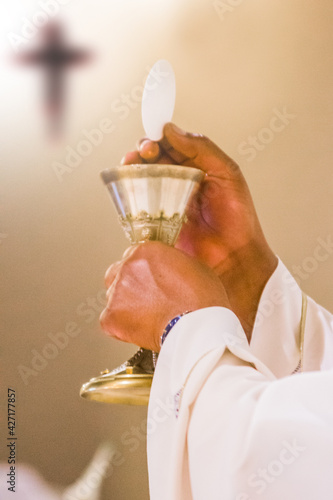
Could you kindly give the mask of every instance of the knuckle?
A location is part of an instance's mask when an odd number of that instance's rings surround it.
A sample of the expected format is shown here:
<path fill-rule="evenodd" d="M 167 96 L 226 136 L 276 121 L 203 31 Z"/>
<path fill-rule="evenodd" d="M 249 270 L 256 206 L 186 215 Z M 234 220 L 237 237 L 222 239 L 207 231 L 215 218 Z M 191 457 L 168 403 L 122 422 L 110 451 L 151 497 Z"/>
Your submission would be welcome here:
<path fill-rule="evenodd" d="M 238 164 L 231 158 L 229 156 L 225 155 L 225 164 L 227 168 L 231 171 L 236 173 L 239 172 L 240 172 L 240 168 Z"/>
<path fill-rule="evenodd" d="M 209 146 L 211 144 L 211 140 L 206 136 L 202 134 L 194 134 L 194 135 L 201 144 L 205 146 Z"/>
<path fill-rule="evenodd" d="M 121 325 L 118 325 L 117 316 L 116 312 L 114 312 L 108 307 L 103 310 L 100 316 L 100 324 L 103 331 L 109 336 L 114 339 L 119 340 L 126 341 L 125 336 L 122 330 Z"/>
<path fill-rule="evenodd" d="M 112 310 L 108 307 L 104 309 L 100 315 L 99 322 L 100 320 L 100 325 L 103 331 L 108 335 L 113 338 L 118 338 L 116 332 L 114 316 Z"/>
<path fill-rule="evenodd" d="M 120 264 L 119 263 L 118 261 L 110 265 L 106 272 L 104 278 L 105 284 L 108 288 L 112 282 L 115 272 L 116 266 Z"/>
<path fill-rule="evenodd" d="M 147 261 L 152 262 L 157 258 L 160 258 L 163 251 L 165 251 L 165 247 L 169 248 L 163 243 L 159 241 L 147 241 L 139 245 L 135 252 L 132 256 L 133 260 Z"/>
<path fill-rule="evenodd" d="M 110 322 L 110 310 L 107 308 L 105 308 L 101 313 L 99 319 L 100 324 L 103 331 L 108 332 L 109 332 Z"/>
<path fill-rule="evenodd" d="M 128 265 L 132 262 L 138 259 L 140 259 L 145 255 L 146 251 L 146 246 L 148 242 L 143 243 L 139 244 L 130 247 L 130 251 L 127 253 L 126 257 L 126 261 L 124 265 Z"/>
<path fill-rule="evenodd" d="M 146 253 L 158 251 L 160 249 L 162 249 L 166 247 L 166 245 L 160 241 L 156 240 L 157 241 L 148 241 L 141 245 L 144 255 Z"/>
<path fill-rule="evenodd" d="M 110 266 L 105 273 L 104 277 L 104 281 L 107 288 L 109 285 L 109 280 L 110 270 Z"/>
<path fill-rule="evenodd" d="M 127 248 L 126 249 L 123 254 L 123 260 L 122 262 L 130 257 L 135 251 L 138 246 L 138 244 L 133 244 L 135 245 L 132 245 Z"/>
<path fill-rule="evenodd" d="M 202 134 L 200 134 L 199 137 L 202 142 L 207 143 L 211 143 L 211 141 L 206 135 Z"/>

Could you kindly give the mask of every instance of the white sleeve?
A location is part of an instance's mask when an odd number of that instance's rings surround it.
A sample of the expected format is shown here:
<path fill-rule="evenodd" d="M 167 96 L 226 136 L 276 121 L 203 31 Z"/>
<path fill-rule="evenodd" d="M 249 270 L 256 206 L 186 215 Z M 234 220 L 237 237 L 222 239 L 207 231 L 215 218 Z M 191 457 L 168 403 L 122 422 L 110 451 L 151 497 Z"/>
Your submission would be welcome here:
<path fill-rule="evenodd" d="M 333 482 L 331 476 L 333 460 L 333 372 L 310 373 L 277 379 L 250 351 L 245 335 L 236 316 L 228 309 L 216 307 L 199 310 L 184 316 L 171 331 L 161 351 L 154 378 L 148 412 L 148 459 L 151 500 L 251 500 L 255 499 L 276 500 L 283 498 L 312 500 L 317 497 L 323 500 L 333 499 Z"/>
<path fill-rule="evenodd" d="M 278 265 L 268 281 L 262 293 L 258 307 L 251 339 L 251 351 L 258 358 L 265 363 L 278 378 L 292 374 L 300 362 L 300 328 L 302 312 L 302 292 L 298 284 L 280 259 Z M 333 367 L 333 315 L 308 297 L 307 304 L 304 335 L 303 366 L 303 371 L 326 370 Z"/>
<path fill-rule="evenodd" d="M 190 414 L 187 439 L 189 471 L 193 500 L 207 499 L 212 500 L 279 500 L 283 499 L 322 500 L 332 500 L 333 494 L 332 466 L 333 462 L 333 371 L 307 373 L 272 381 L 253 368 L 236 362 L 236 357 L 226 353 L 199 393 Z"/>

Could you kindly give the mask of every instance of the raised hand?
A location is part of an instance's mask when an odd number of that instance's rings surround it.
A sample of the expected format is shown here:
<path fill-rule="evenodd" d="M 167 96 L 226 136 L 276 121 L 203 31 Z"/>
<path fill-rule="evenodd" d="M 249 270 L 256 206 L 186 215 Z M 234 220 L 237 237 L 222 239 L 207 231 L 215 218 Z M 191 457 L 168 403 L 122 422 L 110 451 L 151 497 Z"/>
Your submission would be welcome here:
<path fill-rule="evenodd" d="M 163 139 L 158 143 L 144 139 L 139 144 L 138 150 L 126 154 L 123 160 L 123 164 L 152 162 L 159 163 L 170 163 L 197 167 L 205 171 L 206 175 L 200 190 L 193 199 L 188 211 L 188 223 L 184 225 L 177 242 L 176 247 L 197 258 L 213 269 L 225 286 L 233 310 L 238 315 L 249 338 L 251 333 L 260 296 L 265 284 L 277 265 L 277 259 L 267 243 L 260 225 L 248 187 L 238 165 L 210 140 L 202 135 L 184 132 L 171 123 L 165 126 Z"/>

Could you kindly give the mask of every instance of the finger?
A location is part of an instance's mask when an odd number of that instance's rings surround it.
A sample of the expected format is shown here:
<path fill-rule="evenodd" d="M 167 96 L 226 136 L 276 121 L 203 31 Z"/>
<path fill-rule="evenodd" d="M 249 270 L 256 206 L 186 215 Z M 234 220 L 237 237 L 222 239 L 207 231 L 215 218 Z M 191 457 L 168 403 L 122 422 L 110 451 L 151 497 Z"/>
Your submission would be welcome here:
<path fill-rule="evenodd" d="M 107 305 L 103 310 L 100 315 L 99 320 L 102 330 L 107 334 L 113 338 L 117 339 L 118 338 L 116 334 L 115 328 L 113 328 L 112 321 L 112 316 L 110 310 Z"/>
<path fill-rule="evenodd" d="M 141 157 L 143 159 L 149 163 L 153 163 L 154 162 L 159 158 L 161 151 L 159 146 L 157 142 L 151 141 L 148 139 L 144 139 L 140 144 L 138 149 Z"/>
<path fill-rule="evenodd" d="M 161 164 L 174 165 L 176 163 L 167 153 L 161 155 L 156 163 Z"/>
<path fill-rule="evenodd" d="M 108 302 L 109 301 L 111 297 L 114 290 L 115 285 L 116 283 L 116 279 L 118 275 L 119 274 L 117 274 L 114 279 L 111 285 L 107 288 L 106 293 L 106 297 Z"/>
<path fill-rule="evenodd" d="M 166 135 L 166 131 L 167 127 L 166 125 L 164 132 L 163 138 L 159 141 L 160 148 L 174 160 L 174 162 L 180 165 L 184 162 L 190 158 L 187 155 L 180 151 L 174 148 L 169 141 L 167 136 Z M 177 126 L 177 128 L 182 133 L 186 133 L 182 131 Z"/>
<path fill-rule="evenodd" d="M 144 163 L 138 151 L 133 151 L 126 153 L 124 157 L 122 159 L 120 163 L 121 163 L 121 165 L 140 164 Z"/>
<path fill-rule="evenodd" d="M 209 175 L 221 177 L 230 176 L 240 172 L 236 163 L 211 141 L 207 138 L 199 134 L 194 134 L 188 133 L 180 129 L 172 123 L 167 123 L 164 128 L 164 137 L 160 144 L 161 146 L 173 160 L 184 165 L 193 166 L 203 170 Z"/>
<path fill-rule="evenodd" d="M 107 270 L 105 274 L 105 284 L 108 289 L 110 288 L 116 276 L 122 267 L 123 261 L 117 261 L 111 265 Z"/>
<path fill-rule="evenodd" d="M 110 288 L 114 281 L 117 275 L 126 261 L 129 259 L 136 250 L 139 245 L 137 243 L 136 245 L 132 245 L 130 246 L 124 251 L 122 259 L 117 261 L 110 265 L 105 274 L 105 284 L 107 288 Z"/>
<path fill-rule="evenodd" d="M 141 143 L 147 140 L 149 140 L 149 138 L 148 137 L 144 137 L 140 139 L 139 139 L 136 144 L 137 151 L 138 149 L 139 151 Z"/>
<path fill-rule="evenodd" d="M 121 261 L 122 263 L 130 257 L 137 249 L 137 248 L 141 246 L 138 244 L 134 244 L 126 248 L 126 249 L 123 254 L 122 261 Z"/>

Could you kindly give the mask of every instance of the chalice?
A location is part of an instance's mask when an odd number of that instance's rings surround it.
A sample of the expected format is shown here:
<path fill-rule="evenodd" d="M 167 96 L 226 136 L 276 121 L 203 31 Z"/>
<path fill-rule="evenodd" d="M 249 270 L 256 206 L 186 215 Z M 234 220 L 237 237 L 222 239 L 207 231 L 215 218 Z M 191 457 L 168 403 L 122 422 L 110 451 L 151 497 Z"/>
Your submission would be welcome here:
<path fill-rule="evenodd" d="M 171 246 L 175 244 L 183 223 L 186 222 L 186 208 L 191 198 L 198 188 L 204 176 L 204 172 L 196 168 L 177 165 L 150 164 L 119 166 L 102 171 L 101 176 L 108 189 L 119 217 L 119 221 L 131 243 L 136 244 L 145 242 L 149 240 L 157 240 Z M 128 360 L 113 370 L 106 370 L 83 385 L 80 392 L 81 396 L 87 399 L 107 403 L 137 405 L 147 405 L 155 367 L 158 355 L 150 350 L 141 348 Z"/>

